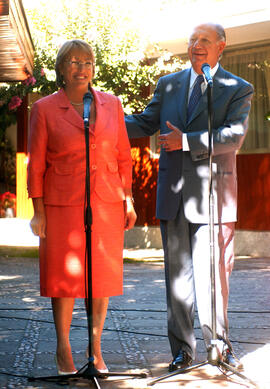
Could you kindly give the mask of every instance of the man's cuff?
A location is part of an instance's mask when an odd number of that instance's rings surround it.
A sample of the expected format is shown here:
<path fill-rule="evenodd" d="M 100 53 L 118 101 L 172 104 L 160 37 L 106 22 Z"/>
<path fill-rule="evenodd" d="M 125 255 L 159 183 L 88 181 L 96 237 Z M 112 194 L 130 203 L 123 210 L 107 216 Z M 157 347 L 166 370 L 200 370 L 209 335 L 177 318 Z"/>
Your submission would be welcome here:
<path fill-rule="evenodd" d="M 190 150 L 187 138 L 187 134 L 185 133 L 183 133 L 182 136 L 182 150 L 185 151 L 190 151 Z"/>

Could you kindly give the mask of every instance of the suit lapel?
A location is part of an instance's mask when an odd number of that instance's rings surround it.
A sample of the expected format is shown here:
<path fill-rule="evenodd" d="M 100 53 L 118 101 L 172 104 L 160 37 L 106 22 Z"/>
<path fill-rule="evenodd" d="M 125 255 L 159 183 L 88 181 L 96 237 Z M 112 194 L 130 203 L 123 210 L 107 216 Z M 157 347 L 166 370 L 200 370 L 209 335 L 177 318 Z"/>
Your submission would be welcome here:
<path fill-rule="evenodd" d="M 213 97 L 213 101 L 217 100 L 223 92 L 223 88 L 228 85 L 227 80 L 228 77 L 227 77 L 226 73 L 220 64 L 219 67 L 214 77 L 214 82 Z"/>
<path fill-rule="evenodd" d="M 60 89 L 58 93 L 58 103 L 59 107 L 63 110 L 63 116 L 65 120 L 75 126 L 80 128 L 84 131 L 84 125 L 83 120 L 71 105 L 63 89 Z M 93 95 L 96 108 L 96 117 L 95 130 L 95 134 L 99 132 L 104 126 L 104 119 L 103 108 L 106 101 L 103 94 L 93 89 L 91 89 Z"/>
<path fill-rule="evenodd" d="M 101 130 L 102 132 L 102 128 L 106 125 L 105 121 L 107 116 L 106 113 L 103 112 L 104 110 L 105 105 L 107 101 L 104 95 L 100 92 L 93 89 L 91 89 L 92 93 L 94 97 L 95 104 L 96 110 L 96 115 L 95 130 L 94 128 L 95 135 L 98 135 Z"/>
<path fill-rule="evenodd" d="M 60 89 L 58 93 L 58 103 L 59 107 L 62 111 L 64 120 L 65 120 L 75 126 L 83 129 L 84 125 L 83 120 L 75 110 L 72 106 L 68 99 L 64 90 Z"/>
<path fill-rule="evenodd" d="M 190 71 L 189 71 L 187 76 L 182 79 L 184 80 L 179 81 L 179 83 L 181 87 L 181 93 L 178 93 L 177 104 L 178 104 L 178 108 L 177 112 L 180 113 L 181 111 L 181 118 L 183 126 L 185 126 L 187 119 L 187 108 L 188 96 L 190 77 Z M 184 109 L 181 109 L 181 107 L 184 107 Z"/>
<path fill-rule="evenodd" d="M 188 93 L 190 76 L 190 70 L 183 70 L 183 71 L 179 73 L 179 77 L 177 81 L 175 90 L 176 96 L 176 110 L 180 124 L 180 128 L 184 128 L 186 124 L 187 110 L 186 108 L 187 106 Z"/>

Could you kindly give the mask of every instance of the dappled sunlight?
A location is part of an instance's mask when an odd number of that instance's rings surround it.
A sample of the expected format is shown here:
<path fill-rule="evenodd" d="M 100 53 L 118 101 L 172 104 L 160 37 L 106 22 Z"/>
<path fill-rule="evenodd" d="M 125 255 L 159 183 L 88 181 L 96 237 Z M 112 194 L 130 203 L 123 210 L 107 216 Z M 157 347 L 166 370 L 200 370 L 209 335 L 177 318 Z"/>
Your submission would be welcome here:
<path fill-rule="evenodd" d="M 135 379 L 128 377 L 111 377 L 101 382 L 102 389 L 139 388 L 147 388 L 152 379 L 168 373 L 168 364 L 171 358 L 166 322 L 167 317 L 162 264 L 126 264 L 124 294 L 111 299 L 102 340 L 105 359 L 111 371 L 125 371 L 129 372 L 147 370 L 149 376 L 145 379 Z M 35 260 L 16 259 L 14 262 L 2 258 L 3 275 L 12 275 L 11 268 L 15 277 L 5 283 L 8 287 L 3 287 L 2 309 L 8 312 L 9 317 L 2 319 L 2 331 L 0 335 L 3 341 L 5 357 L 2 353 L 3 369 L 7 369 L 15 354 L 14 349 L 6 343 L 19 344 L 15 356 L 22 367 L 21 374 L 29 374 L 23 365 L 26 358 L 25 351 L 20 345 L 29 345 L 30 367 L 38 376 L 42 368 L 50 370 L 55 368 L 52 357 L 48 358 L 54 350 L 55 338 L 50 302 L 38 296 L 38 284 L 37 280 L 38 268 Z M 244 364 L 244 374 L 260 384 L 259 389 L 269 388 L 268 363 L 270 352 L 270 344 L 262 346 L 269 333 L 268 311 L 263 315 L 258 313 L 255 320 L 250 313 L 235 313 L 232 321 L 235 343 L 235 351 L 244 356 L 241 360 Z M 237 263 L 242 268 L 238 278 L 233 280 L 232 297 L 236 300 L 233 309 L 245 304 L 249 310 L 267 307 L 268 273 L 258 281 L 258 271 L 268 269 L 269 261 L 264 259 L 242 260 Z M 227 388 L 244 389 L 248 387 L 241 378 L 234 375 L 226 376 L 215 366 L 208 365 L 183 374 L 179 374 L 157 383 L 152 387 L 156 389 L 178 388 L 195 389 Z M 87 320 L 82 299 L 78 299 L 73 314 L 72 332 L 73 352 L 79 367 L 85 359 L 85 350 L 87 342 Z M 198 339 L 197 356 L 195 363 L 203 361 L 207 354 L 202 340 Z M 74 386 L 89 387 L 89 381 L 82 380 Z M 71 250 L 69 260 L 73 262 L 74 254 Z M 248 293 L 255 290 L 257 293 L 251 292 L 252 300 Z M 254 300 L 258 306 L 252 306 Z M 31 286 L 35 277 L 35 285 Z M 8 315 L 2 312 L 2 317 Z M 235 289 L 236 282 L 239 289 Z M 244 291 L 238 292 L 244 287 Z M 11 304 L 6 303 L 12 300 Z"/>
<path fill-rule="evenodd" d="M 102 388 L 105 389 L 129 389 L 134 388 L 132 389 L 141 388 L 147 388 L 147 383 L 146 379 L 134 379 L 130 377 L 125 377 L 121 376 L 121 373 L 119 373 L 119 376 L 109 377 L 105 380 L 102 381 Z M 130 372 L 137 372 L 142 370 L 127 370 Z M 84 386 L 89 388 L 89 383 Z"/>
<path fill-rule="evenodd" d="M 125 259 L 140 260 L 138 261 L 146 260 L 150 261 L 149 260 L 153 259 L 154 261 L 158 261 L 163 260 L 164 254 L 163 249 L 150 248 L 148 249 L 135 249 L 137 250 L 131 249 L 124 249 L 123 252 L 123 256 Z M 148 228 L 146 225 L 143 229 L 144 233 L 147 235 Z"/>
<path fill-rule="evenodd" d="M 166 86 L 165 92 L 166 91 L 168 93 L 172 90 L 173 86 L 172 87 L 172 83 L 168 83 Z"/>
<path fill-rule="evenodd" d="M 142 178 L 141 187 L 142 188 L 149 184 L 151 178 L 153 174 L 153 162 L 151 156 L 151 151 L 149 147 L 145 147 L 143 151 L 143 153 L 139 147 L 132 147 L 131 152 L 134 165 L 134 172 L 137 176 L 138 173 Z"/>
<path fill-rule="evenodd" d="M 250 379 L 257 381 L 260 385 L 260 389 L 265 389 L 270 387 L 270 374 L 269 365 L 270 347 L 270 343 L 269 343 L 245 355 L 241 360 L 244 366 L 245 372 Z M 261 384 L 264 383 L 264 386 Z"/>
<path fill-rule="evenodd" d="M 227 86 L 233 86 L 237 85 L 238 81 L 237 80 L 232 78 L 228 79 L 224 78 L 218 78 L 219 82 L 224 85 Z"/>
<path fill-rule="evenodd" d="M 135 288 L 135 285 L 124 285 L 124 288 L 129 289 Z"/>
<path fill-rule="evenodd" d="M 174 296 L 178 301 L 185 301 L 185 302 L 190 300 L 190 281 L 189 279 L 183 280 L 183 279 L 179 277 L 180 278 L 175 278 L 172 283 L 172 288 Z"/>
<path fill-rule="evenodd" d="M 220 371 L 218 367 L 208 364 L 206 365 L 187 372 L 183 374 L 176 375 L 159 382 L 155 384 L 154 388 L 159 389 L 184 387 L 189 388 L 195 389 L 196 388 L 200 389 L 219 388 L 239 388 L 237 389 L 253 388 L 254 386 L 249 384 L 238 376 L 229 374 L 227 376 Z M 161 366 L 155 365 L 155 369 L 157 367 L 154 377 L 159 377 L 159 376 L 167 374 L 167 365 L 165 368 Z M 266 389 L 266 386 L 260 386 L 260 389 Z"/>
<path fill-rule="evenodd" d="M 226 377 L 216 366 L 208 365 L 204 366 L 181 374 L 172 376 L 156 383 L 153 387 L 156 389 L 175 388 L 190 388 L 194 389 L 225 388 L 249 388 L 253 387 L 248 385 L 240 377 L 234 376 Z M 168 374 L 168 365 L 158 363 L 151 366 L 151 371 L 154 371 L 153 379 Z M 147 379 L 150 384 L 152 379 L 152 378 Z"/>
<path fill-rule="evenodd" d="M 72 275 L 76 275 L 76 276 L 83 273 L 83 271 L 80 260 L 78 257 L 78 255 L 72 252 L 69 252 L 66 257 L 65 266 L 65 271 L 70 274 Z"/>
<path fill-rule="evenodd" d="M 197 171 L 197 172 L 199 176 L 199 177 L 207 179 L 209 178 L 209 166 L 207 165 L 208 166 L 204 165 L 200 165 L 202 166 L 198 166 Z M 217 165 L 218 164 L 214 163 L 212 165 L 212 171 L 215 173 L 217 170 Z"/>
<path fill-rule="evenodd" d="M 21 301 L 28 302 L 36 302 L 36 299 L 34 298 L 26 297 L 21 299 L 23 300 Z"/>
<path fill-rule="evenodd" d="M 85 315 L 85 311 L 84 307 L 80 310 L 73 310 L 73 314 L 72 312 L 73 317 L 75 317 L 82 320 L 86 320 L 88 318 Z M 82 311 L 83 313 L 83 318 L 82 315 Z"/>
<path fill-rule="evenodd" d="M 138 193 L 140 196 L 136 196 L 136 200 L 135 209 L 140 209 L 140 212 L 137 213 L 138 218 L 137 221 L 137 225 L 144 225 L 146 219 L 149 224 L 153 225 L 157 225 L 158 223 L 155 217 L 155 206 L 156 192 L 157 180 L 158 162 L 158 158 L 153 158 L 153 154 L 149 147 L 139 148 L 141 147 L 132 147 L 131 151 L 133 163 L 133 189 L 134 193 Z"/>
<path fill-rule="evenodd" d="M 0 281 L 9 280 L 20 279 L 23 277 L 18 275 L 16 276 L 0 275 Z"/>
<path fill-rule="evenodd" d="M 184 185 L 184 181 L 185 183 L 184 177 L 181 177 L 178 181 L 176 185 L 171 185 L 171 188 L 172 192 L 177 193 L 179 193 L 183 187 Z"/>
<path fill-rule="evenodd" d="M 82 236 L 78 231 L 72 231 L 69 235 L 68 240 L 68 244 L 69 242 L 70 247 L 75 249 L 81 247 L 83 245 L 83 241 Z"/>
<path fill-rule="evenodd" d="M 37 247 L 39 244 L 39 237 L 35 236 L 32 232 L 30 226 L 30 222 L 31 221 L 17 218 L 0 218 L 0 232 L 1 230 L 0 239 L 0 245 L 7 246 L 33 247 Z"/>

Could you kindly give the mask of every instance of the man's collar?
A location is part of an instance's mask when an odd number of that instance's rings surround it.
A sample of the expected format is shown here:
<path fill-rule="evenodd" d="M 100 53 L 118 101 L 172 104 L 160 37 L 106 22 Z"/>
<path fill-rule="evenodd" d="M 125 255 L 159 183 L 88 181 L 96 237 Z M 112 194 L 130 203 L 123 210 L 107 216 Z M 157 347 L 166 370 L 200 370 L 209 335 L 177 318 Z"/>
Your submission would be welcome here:
<path fill-rule="evenodd" d="M 192 88 L 196 79 L 198 75 L 194 70 L 192 66 L 191 68 L 190 79 L 190 88 Z M 214 77 L 214 76 L 217 71 L 219 66 L 219 62 L 218 61 L 214 68 L 211 68 L 210 71 L 211 76 Z M 205 82 L 205 77 L 204 80 Z"/>

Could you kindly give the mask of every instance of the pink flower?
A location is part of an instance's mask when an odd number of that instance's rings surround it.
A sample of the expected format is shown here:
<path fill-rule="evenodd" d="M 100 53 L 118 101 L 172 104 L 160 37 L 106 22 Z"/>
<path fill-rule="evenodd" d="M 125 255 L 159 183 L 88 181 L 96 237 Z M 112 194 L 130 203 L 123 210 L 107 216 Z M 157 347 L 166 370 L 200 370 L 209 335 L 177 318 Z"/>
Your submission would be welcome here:
<path fill-rule="evenodd" d="M 31 77 L 29 81 L 29 82 L 31 85 L 35 85 L 36 81 L 37 80 L 33 77 Z"/>
<path fill-rule="evenodd" d="M 33 77 L 29 77 L 27 78 L 23 81 L 23 85 L 24 84 L 28 86 L 32 85 L 32 86 L 36 83 L 36 79 Z"/>
<path fill-rule="evenodd" d="M 19 97 L 20 96 L 13 96 L 10 101 L 8 105 L 9 111 L 14 110 L 21 105 L 22 101 Z"/>
<path fill-rule="evenodd" d="M 45 76 L 45 72 L 43 68 L 41 68 L 40 73 L 40 74 L 42 77 Z"/>

